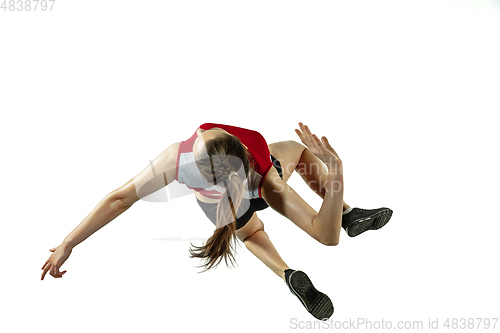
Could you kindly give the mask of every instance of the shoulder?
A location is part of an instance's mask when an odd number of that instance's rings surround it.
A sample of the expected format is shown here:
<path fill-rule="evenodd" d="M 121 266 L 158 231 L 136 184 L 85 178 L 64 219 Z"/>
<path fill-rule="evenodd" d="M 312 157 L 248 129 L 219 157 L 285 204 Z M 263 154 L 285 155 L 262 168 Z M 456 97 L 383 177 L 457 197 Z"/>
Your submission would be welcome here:
<path fill-rule="evenodd" d="M 180 149 L 181 143 L 182 142 L 177 142 L 175 143 L 174 143 L 167 148 L 171 153 L 172 154 L 177 157 Z"/>
<path fill-rule="evenodd" d="M 180 149 L 181 142 L 177 142 L 172 144 L 168 147 L 165 150 L 160 156 L 164 155 L 163 156 L 168 164 L 170 168 L 175 168 L 178 162 L 178 157 Z"/>

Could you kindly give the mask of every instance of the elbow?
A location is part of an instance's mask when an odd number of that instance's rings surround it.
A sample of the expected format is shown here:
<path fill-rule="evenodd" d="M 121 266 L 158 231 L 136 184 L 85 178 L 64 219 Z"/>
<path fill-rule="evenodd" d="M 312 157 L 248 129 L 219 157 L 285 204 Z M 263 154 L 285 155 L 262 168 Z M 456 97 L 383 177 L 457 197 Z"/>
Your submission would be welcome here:
<path fill-rule="evenodd" d="M 107 196 L 113 201 L 113 205 L 122 209 L 126 209 L 132 206 L 135 202 L 139 200 L 133 182 L 129 181 L 128 183 L 120 188 L 113 191 Z"/>
<path fill-rule="evenodd" d="M 115 200 L 115 204 L 117 208 L 123 209 L 127 209 L 131 207 L 132 206 L 134 202 L 131 201 L 126 198 L 119 198 Z"/>
<path fill-rule="evenodd" d="M 113 192 L 109 194 L 109 199 L 111 202 L 112 207 L 117 208 L 115 209 L 125 210 L 131 207 L 135 202 L 133 199 L 126 196 L 121 195 L 119 192 Z"/>

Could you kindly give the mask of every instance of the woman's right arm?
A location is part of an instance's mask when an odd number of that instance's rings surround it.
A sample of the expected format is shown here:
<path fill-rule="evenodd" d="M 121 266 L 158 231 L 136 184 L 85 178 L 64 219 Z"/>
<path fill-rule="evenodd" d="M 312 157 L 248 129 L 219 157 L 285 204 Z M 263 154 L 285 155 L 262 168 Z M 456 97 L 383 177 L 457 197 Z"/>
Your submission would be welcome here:
<path fill-rule="evenodd" d="M 111 192 L 104 198 L 99 203 L 92 211 L 63 241 L 58 247 L 49 250 L 53 252 L 42 268 L 42 281 L 47 271 L 54 277 L 61 277 L 67 271 L 59 272 L 60 267 L 70 255 L 73 248 L 101 228 L 132 206 L 138 200 L 164 187 L 173 181 L 175 177 L 177 154 L 180 143 L 174 143 L 166 149 L 159 155 L 141 172 L 121 187 Z"/>

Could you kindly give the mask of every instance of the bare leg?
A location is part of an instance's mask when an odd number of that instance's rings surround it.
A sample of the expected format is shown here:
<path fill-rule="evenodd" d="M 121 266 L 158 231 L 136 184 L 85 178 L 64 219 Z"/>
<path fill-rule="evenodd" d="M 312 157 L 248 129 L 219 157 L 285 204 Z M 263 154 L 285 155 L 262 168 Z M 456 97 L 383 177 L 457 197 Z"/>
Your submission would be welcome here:
<path fill-rule="evenodd" d="M 288 283 L 285 278 L 285 270 L 289 268 L 277 252 L 270 240 L 267 234 L 264 230 L 262 222 L 255 213 L 246 225 L 236 231 L 237 236 L 253 254 L 275 273 L 283 279 L 290 288 L 293 294 L 299 298 L 306 309 L 310 313 L 317 319 L 323 320 L 330 317 L 333 312 L 333 304 L 328 296 L 314 289 L 313 287 L 298 281 L 300 281 L 300 276 L 307 278 L 306 273 L 299 272 L 295 281 L 291 279 Z"/>
<path fill-rule="evenodd" d="M 325 189 L 326 187 L 321 185 L 327 181 L 328 175 L 328 170 L 324 163 L 307 148 L 304 147 L 304 149 L 296 166 L 295 170 L 303 179 L 313 191 L 318 194 L 323 200 L 326 192 Z M 351 207 L 346 204 L 343 199 L 343 211 Z"/>
<path fill-rule="evenodd" d="M 263 262 L 263 263 L 284 280 L 285 279 L 284 270 L 289 268 L 279 255 L 269 238 L 267 234 L 264 230 L 259 230 L 245 240 L 244 243 L 248 250 L 252 253 Z"/>
<path fill-rule="evenodd" d="M 348 207 L 343 200 L 343 183 L 342 170 L 328 170 L 326 174 L 322 179 L 323 160 L 314 165 L 314 160 L 306 155 L 315 156 L 311 151 L 295 141 L 286 141 L 270 144 L 269 148 L 272 155 L 280 161 L 283 171 L 283 180 L 279 179 L 275 170 L 271 169 L 266 177 L 262 186 L 262 194 L 267 203 L 275 210 L 290 220 L 300 228 L 324 245 L 334 246 L 338 244 L 341 230 L 342 218 L 342 212 Z M 319 196 L 323 195 L 323 203 L 318 213 L 300 197 L 286 182 L 301 160 L 308 160 L 310 164 L 307 173 L 312 179 L 316 179 L 316 183 L 309 180 L 308 184 Z"/>
<path fill-rule="evenodd" d="M 279 160 L 282 168 L 283 176 L 283 180 L 287 182 L 294 170 L 298 173 L 313 191 L 323 199 L 325 194 L 325 186 L 320 186 L 327 181 L 328 173 L 328 169 L 318 157 L 311 153 L 309 149 L 296 141 L 291 140 L 289 141 L 283 141 L 270 144 L 269 149 L 272 155 Z M 344 211 L 350 207 L 343 200 L 343 209 Z"/>
<path fill-rule="evenodd" d="M 285 278 L 284 271 L 289 268 L 280 256 L 264 230 L 264 226 L 261 220 L 257 216 L 255 212 L 252 217 L 246 225 L 235 232 L 237 236 L 245 245 L 249 251 L 253 254 L 275 273 L 283 279 Z"/>

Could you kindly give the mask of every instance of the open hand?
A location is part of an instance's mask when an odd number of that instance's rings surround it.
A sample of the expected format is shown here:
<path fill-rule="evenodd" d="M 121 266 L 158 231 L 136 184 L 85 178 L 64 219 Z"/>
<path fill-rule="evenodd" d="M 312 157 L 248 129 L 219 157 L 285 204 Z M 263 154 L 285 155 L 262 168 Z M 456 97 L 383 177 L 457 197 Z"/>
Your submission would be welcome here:
<path fill-rule="evenodd" d="M 59 278 L 63 276 L 67 271 L 59 272 L 59 268 L 67 259 L 73 250 L 66 245 L 62 244 L 56 247 L 49 250 L 53 252 L 49 258 L 45 263 L 42 268 L 43 272 L 41 277 L 41 281 L 49 270 L 50 275 L 51 275 L 55 278 Z"/>
<path fill-rule="evenodd" d="M 323 163 L 325 163 L 330 170 L 334 168 L 336 169 L 342 165 L 342 162 L 335 151 L 329 143 L 327 138 L 324 135 L 321 140 L 314 134 L 313 135 L 307 126 L 299 123 L 300 130 L 295 129 L 295 131 L 304 145 L 306 145 L 312 153 L 318 157 Z"/>

